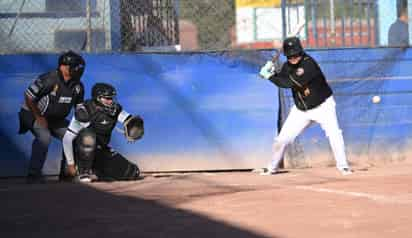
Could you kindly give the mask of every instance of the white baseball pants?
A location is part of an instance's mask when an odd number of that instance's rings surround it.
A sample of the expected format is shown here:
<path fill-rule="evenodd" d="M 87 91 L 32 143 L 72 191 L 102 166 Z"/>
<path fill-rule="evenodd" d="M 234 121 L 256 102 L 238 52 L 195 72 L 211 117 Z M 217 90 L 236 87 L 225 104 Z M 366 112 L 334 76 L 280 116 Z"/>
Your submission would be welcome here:
<path fill-rule="evenodd" d="M 345 154 L 344 141 L 341 130 L 338 124 L 336 113 L 336 104 L 333 96 L 329 96 L 322 104 L 315 108 L 305 111 L 300 111 L 294 104 L 278 136 L 274 139 L 272 161 L 268 167 L 269 171 L 276 171 L 279 165 L 279 163 L 284 154 L 287 145 L 293 142 L 296 137 L 308 126 L 313 122 L 319 123 L 329 140 L 336 162 L 336 167 L 340 170 L 345 168 L 349 168 L 348 162 Z"/>

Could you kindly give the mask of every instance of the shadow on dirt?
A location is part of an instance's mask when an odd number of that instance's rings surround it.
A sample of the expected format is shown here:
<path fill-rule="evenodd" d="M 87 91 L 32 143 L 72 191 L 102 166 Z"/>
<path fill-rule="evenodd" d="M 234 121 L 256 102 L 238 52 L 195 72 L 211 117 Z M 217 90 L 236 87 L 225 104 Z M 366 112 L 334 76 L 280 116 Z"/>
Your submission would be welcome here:
<path fill-rule="evenodd" d="M 114 237 L 118 238 L 131 237 L 208 237 L 215 237 L 235 238 L 243 237 L 256 238 L 269 237 L 264 235 L 255 233 L 223 222 L 213 220 L 204 216 L 180 209 L 169 207 L 156 201 L 127 196 L 110 194 L 85 185 L 65 183 L 38 184 L 30 185 L 7 182 L 3 180 L 0 185 L 0 202 L 1 206 L 0 225 L 0 237 L 34 237 L 49 238 L 98 237 Z"/>

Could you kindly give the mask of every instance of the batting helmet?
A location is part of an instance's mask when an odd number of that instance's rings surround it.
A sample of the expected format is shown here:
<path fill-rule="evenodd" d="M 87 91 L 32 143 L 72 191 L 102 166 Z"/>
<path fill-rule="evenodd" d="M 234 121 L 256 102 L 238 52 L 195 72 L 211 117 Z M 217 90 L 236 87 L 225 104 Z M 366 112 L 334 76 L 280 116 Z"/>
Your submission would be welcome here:
<path fill-rule="evenodd" d="M 290 38 L 286 38 L 283 43 L 283 50 L 284 54 L 286 57 L 297 56 L 302 55 L 304 51 L 300 41 L 298 37 L 288 37 Z"/>

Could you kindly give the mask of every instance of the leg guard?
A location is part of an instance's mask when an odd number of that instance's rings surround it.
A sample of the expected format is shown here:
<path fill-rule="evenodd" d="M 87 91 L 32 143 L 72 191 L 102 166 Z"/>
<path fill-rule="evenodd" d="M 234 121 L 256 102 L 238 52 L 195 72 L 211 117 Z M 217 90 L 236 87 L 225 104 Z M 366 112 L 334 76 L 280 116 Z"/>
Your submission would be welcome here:
<path fill-rule="evenodd" d="M 96 144 L 96 136 L 95 132 L 87 128 L 80 131 L 79 134 L 75 140 L 74 143 L 75 160 L 80 174 L 91 170 L 95 156 Z"/>

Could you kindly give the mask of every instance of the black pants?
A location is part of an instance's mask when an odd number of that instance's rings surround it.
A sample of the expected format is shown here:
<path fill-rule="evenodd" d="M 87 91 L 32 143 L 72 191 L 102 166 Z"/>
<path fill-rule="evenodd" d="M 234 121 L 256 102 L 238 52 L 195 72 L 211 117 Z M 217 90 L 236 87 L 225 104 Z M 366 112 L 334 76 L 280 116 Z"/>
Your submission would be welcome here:
<path fill-rule="evenodd" d="M 138 166 L 128 161 L 126 158 L 109 147 L 102 148 L 97 147 L 95 157 L 93 165 L 93 170 L 96 174 L 100 180 L 131 180 L 135 179 L 139 177 L 140 173 Z"/>
<path fill-rule="evenodd" d="M 52 136 L 60 140 L 62 140 L 67 128 L 69 122 L 65 119 L 54 121 L 48 121 L 48 128 L 42 127 L 36 123 L 33 116 L 31 112 L 23 109 L 19 113 L 20 125 L 20 129 L 19 133 L 24 133 L 29 131 L 33 134 L 34 138 L 32 145 L 32 151 L 29 164 L 29 169 L 28 174 L 32 176 L 42 176 L 42 169 L 46 160 L 49 146 Z"/>
<path fill-rule="evenodd" d="M 130 180 L 138 178 L 140 174 L 140 171 L 137 165 L 130 162 L 123 156 L 115 151 L 107 145 L 101 146 L 103 145 L 89 146 L 93 144 L 89 142 L 94 138 L 96 138 L 96 133 L 91 129 L 87 128 L 81 130 L 73 143 L 74 152 L 76 165 L 77 165 L 80 173 L 92 169 L 94 173 L 98 176 L 99 180 Z"/>

